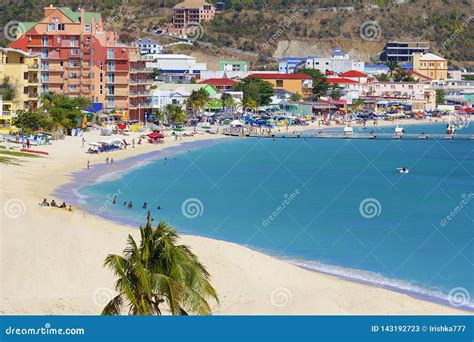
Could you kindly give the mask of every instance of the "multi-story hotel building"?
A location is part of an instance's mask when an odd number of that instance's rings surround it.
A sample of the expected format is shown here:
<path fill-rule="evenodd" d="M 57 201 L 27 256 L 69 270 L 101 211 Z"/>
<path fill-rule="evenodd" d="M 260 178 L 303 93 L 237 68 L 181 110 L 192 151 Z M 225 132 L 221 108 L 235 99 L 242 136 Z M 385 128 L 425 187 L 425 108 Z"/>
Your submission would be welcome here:
<path fill-rule="evenodd" d="M 15 113 L 19 110 L 35 111 L 38 107 L 39 93 L 39 70 L 40 56 L 27 53 L 23 51 L 7 48 L 0 48 L 0 84 L 7 78 L 14 91 L 9 98 L 0 96 L 0 132 L 7 134 L 11 126 L 11 121 Z"/>
<path fill-rule="evenodd" d="M 212 20 L 215 15 L 215 6 L 202 0 L 184 0 L 186 1 L 177 4 L 173 9 L 173 14 L 172 23 L 174 28 L 181 29 L 186 27 L 190 23 L 198 23 L 205 20 L 209 21 Z"/>
<path fill-rule="evenodd" d="M 151 70 L 147 69 L 145 60 L 141 59 L 138 48 L 121 45 L 118 41 L 118 33 L 104 30 L 103 22 L 100 13 L 83 11 L 74 11 L 66 7 L 57 7 L 49 6 L 44 9 L 44 18 L 37 22 L 31 23 L 21 23 L 24 30 L 9 47 L 41 55 L 40 73 L 41 91 L 86 97 L 92 99 L 94 110 L 115 110 L 123 113 L 128 119 L 143 121 L 146 113 L 151 111 L 149 96 L 151 81 Z"/>

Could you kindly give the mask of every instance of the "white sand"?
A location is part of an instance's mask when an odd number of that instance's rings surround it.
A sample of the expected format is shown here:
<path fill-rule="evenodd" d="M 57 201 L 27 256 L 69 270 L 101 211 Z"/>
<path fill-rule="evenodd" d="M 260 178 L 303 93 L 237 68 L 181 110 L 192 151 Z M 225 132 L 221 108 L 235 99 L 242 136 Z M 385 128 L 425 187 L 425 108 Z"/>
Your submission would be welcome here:
<path fill-rule="evenodd" d="M 116 160 L 177 144 L 173 138 L 167 138 L 165 144 L 157 145 L 144 144 L 135 148 L 101 155 L 87 155 L 78 137 L 68 137 L 63 141 L 55 141 L 53 145 L 37 148 L 50 152 L 50 157 L 25 159 L 21 166 L 1 166 L 1 225 L 0 314 L 98 314 L 113 294 L 114 277 L 111 272 L 103 267 L 104 258 L 109 253 L 121 253 L 125 246 L 127 234 L 138 235 L 138 230 L 110 222 L 77 210 L 72 212 L 37 206 L 44 197 L 50 199 L 54 189 L 70 180 L 69 173 L 85 167 L 89 159 L 93 168 L 95 163 L 103 163 L 107 155 Z M 214 313 L 220 314 L 459 314 L 461 311 L 419 300 L 394 292 L 347 281 L 334 277 L 308 271 L 235 244 L 193 236 L 183 236 L 181 241 L 190 245 L 211 273 L 213 282 L 220 296 L 221 305 L 212 304 Z M 181 140 L 186 141 L 221 137 L 216 135 L 202 135 Z M 100 140 L 97 131 L 85 134 L 88 141 Z"/>

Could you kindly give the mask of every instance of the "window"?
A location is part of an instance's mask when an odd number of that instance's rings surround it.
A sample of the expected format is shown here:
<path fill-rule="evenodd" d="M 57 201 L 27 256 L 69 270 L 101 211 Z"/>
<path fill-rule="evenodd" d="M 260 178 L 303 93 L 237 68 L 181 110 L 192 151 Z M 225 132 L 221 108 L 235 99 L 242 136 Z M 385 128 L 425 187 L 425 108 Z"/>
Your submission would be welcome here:
<path fill-rule="evenodd" d="M 52 19 L 52 22 L 57 23 L 59 22 L 59 18 L 55 17 Z"/>
<path fill-rule="evenodd" d="M 28 78 L 28 72 L 24 72 L 24 80 L 27 80 Z"/>
<path fill-rule="evenodd" d="M 114 95 L 115 93 L 115 87 L 113 86 L 108 86 L 107 93 L 109 95 Z"/>
<path fill-rule="evenodd" d="M 74 55 L 78 55 L 79 54 L 79 50 L 75 48 L 73 49 L 71 49 L 71 54 Z"/>
<path fill-rule="evenodd" d="M 276 86 L 279 87 L 283 87 L 283 80 L 276 80 Z"/>
<path fill-rule="evenodd" d="M 87 32 L 91 32 L 91 25 L 85 25 L 85 31 Z"/>
<path fill-rule="evenodd" d="M 42 37 L 42 45 L 44 46 L 48 46 L 49 44 L 49 37 L 45 36 L 46 37 Z"/>
<path fill-rule="evenodd" d="M 29 94 L 28 87 L 24 87 L 23 90 L 23 94 Z"/>
<path fill-rule="evenodd" d="M 64 31 L 65 29 L 65 24 L 58 24 L 58 30 L 60 31 Z"/>
<path fill-rule="evenodd" d="M 55 31 L 56 25 L 54 24 L 48 24 L 48 31 Z"/>

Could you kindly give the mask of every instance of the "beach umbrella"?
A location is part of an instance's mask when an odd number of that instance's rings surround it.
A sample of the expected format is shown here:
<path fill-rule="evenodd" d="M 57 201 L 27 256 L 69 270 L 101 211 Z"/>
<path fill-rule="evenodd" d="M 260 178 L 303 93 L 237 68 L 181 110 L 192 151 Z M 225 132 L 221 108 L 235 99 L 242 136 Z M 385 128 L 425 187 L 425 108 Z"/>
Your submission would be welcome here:
<path fill-rule="evenodd" d="M 147 138 L 148 137 L 151 139 L 163 139 L 164 137 L 164 135 L 163 134 L 156 132 L 152 132 L 154 133 L 147 134 Z"/>

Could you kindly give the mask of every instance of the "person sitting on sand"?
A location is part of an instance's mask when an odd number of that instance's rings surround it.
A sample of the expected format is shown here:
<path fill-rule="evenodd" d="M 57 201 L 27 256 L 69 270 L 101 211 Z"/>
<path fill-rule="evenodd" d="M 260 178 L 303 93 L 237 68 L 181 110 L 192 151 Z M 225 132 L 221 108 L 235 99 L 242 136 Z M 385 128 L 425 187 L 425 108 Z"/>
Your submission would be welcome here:
<path fill-rule="evenodd" d="M 50 204 L 48 203 L 46 198 L 44 199 L 43 200 L 40 204 L 40 206 L 50 206 Z"/>
<path fill-rule="evenodd" d="M 61 208 L 65 209 L 67 207 L 65 202 L 64 202 L 58 207 Z"/>
<path fill-rule="evenodd" d="M 72 207 L 70 204 L 67 210 L 71 212 L 73 211 Z"/>
<path fill-rule="evenodd" d="M 57 202 L 56 204 L 55 200 L 52 200 L 50 205 L 52 206 L 50 207 L 57 207 Z"/>
<path fill-rule="evenodd" d="M 128 207 L 129 209 L 133 208 L 133 205 L 131 201 L 128 203 Z"/>

